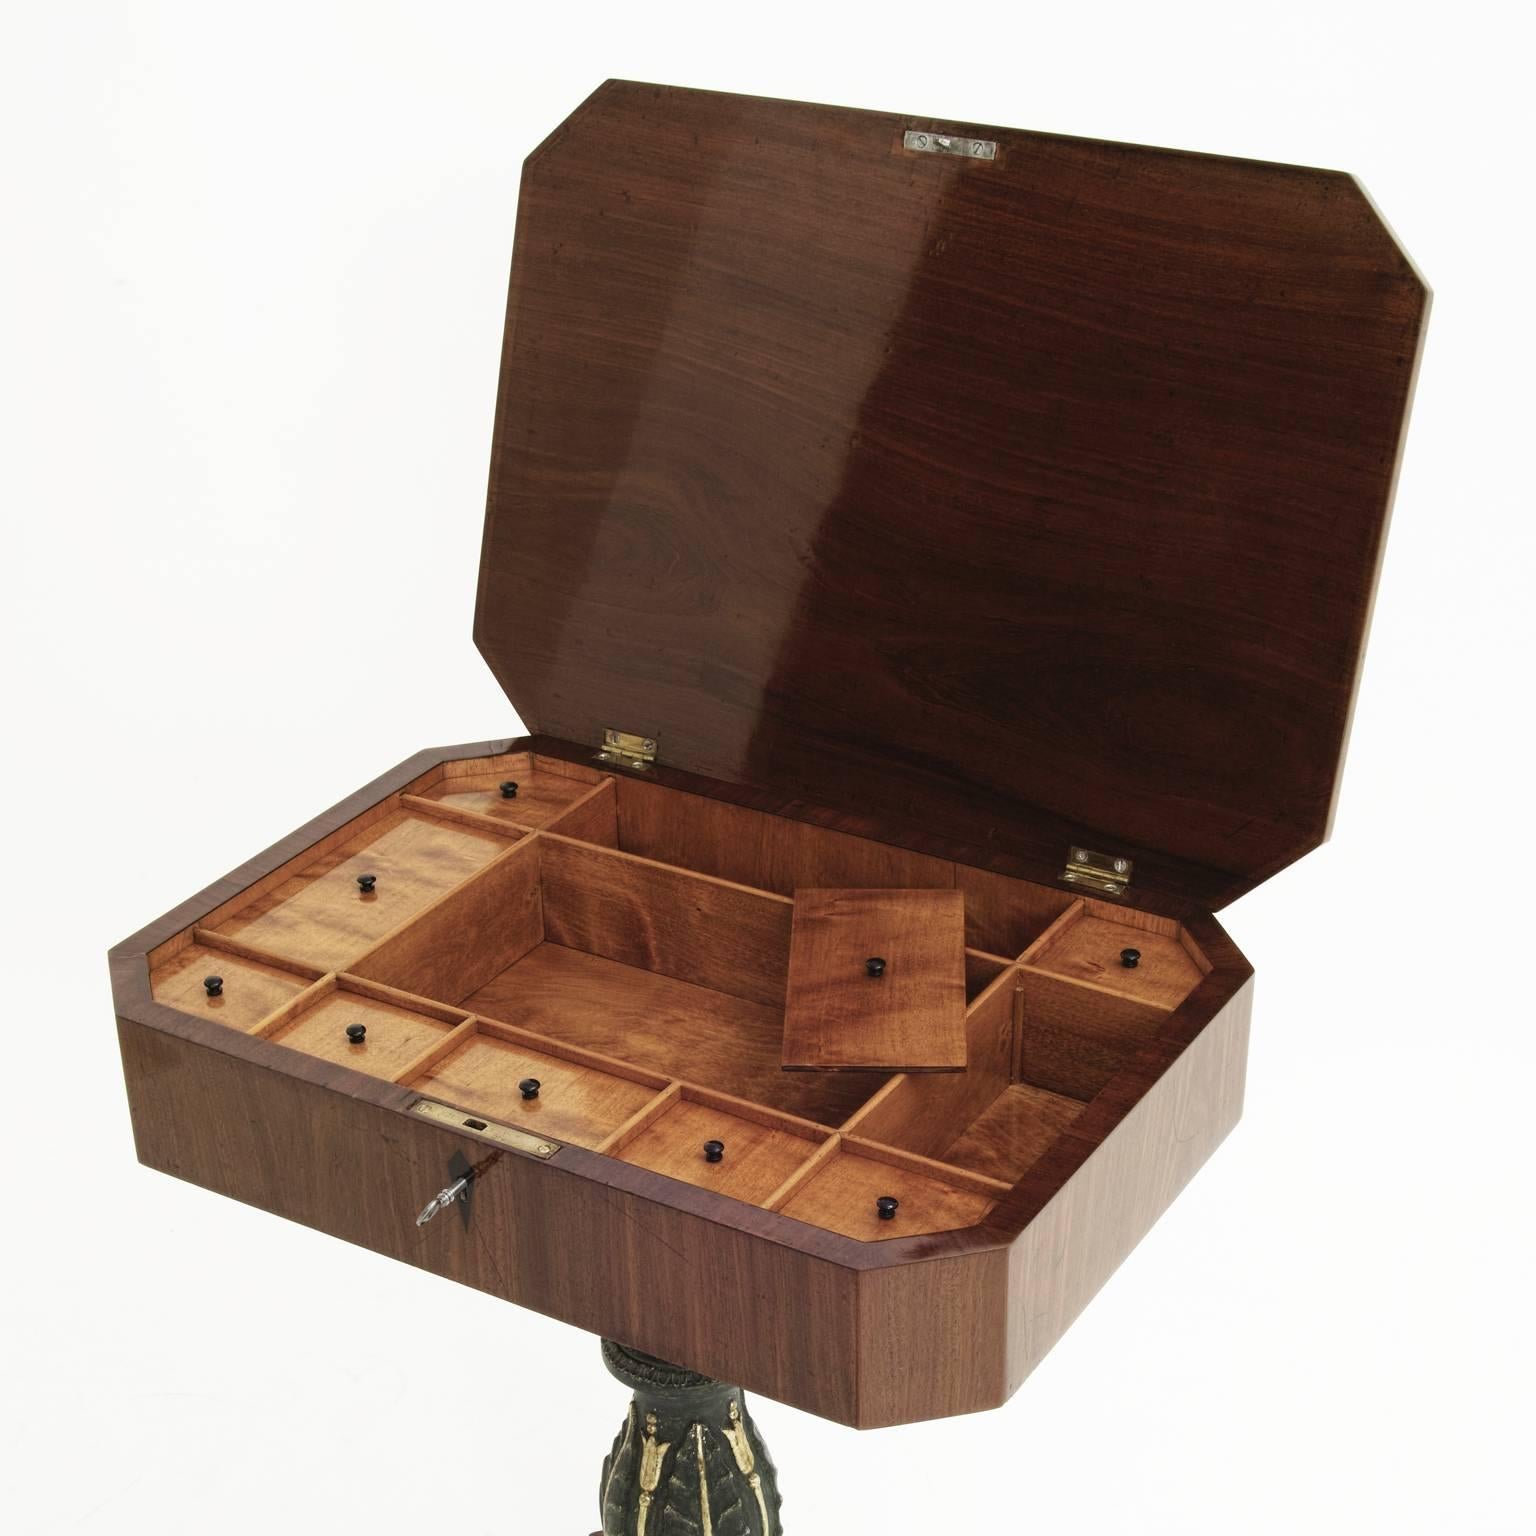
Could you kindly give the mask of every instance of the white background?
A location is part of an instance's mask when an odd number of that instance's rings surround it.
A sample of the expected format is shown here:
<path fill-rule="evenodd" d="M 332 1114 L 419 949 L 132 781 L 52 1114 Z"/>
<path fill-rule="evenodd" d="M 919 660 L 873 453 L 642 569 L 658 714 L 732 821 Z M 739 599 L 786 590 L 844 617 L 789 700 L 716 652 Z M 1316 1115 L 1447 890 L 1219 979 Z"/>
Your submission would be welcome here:
<path fill-rule="evenodd" d="M 863 1435 L 759 1402 L 795 1533 L 1528 1531 L 1532 1069 L 1531 700 L 1531 235 L 1527 50 L 1494 6 L 994 5 L 139 4 L 5 6 L 0 68 L 5 800 L 5 1162 L 3 1520 L 16 1532 L 454 1532 L 586 1536 L 596 1522 L 596 1468 L 625 1403 L 588 1336 L 137 1167 L 121 1094 L 105 948 L 420 746 L 514 733 L 519 727 L 470 643 L 470 619 L 520 158 L 606 76 L 619 75 L 1337 167 L 1358 173 L 1438 292 L 1334 841 L 1223 914 L 1259 974 L 1247 1118 L 1008 1407 L 989 1415 Z"/>

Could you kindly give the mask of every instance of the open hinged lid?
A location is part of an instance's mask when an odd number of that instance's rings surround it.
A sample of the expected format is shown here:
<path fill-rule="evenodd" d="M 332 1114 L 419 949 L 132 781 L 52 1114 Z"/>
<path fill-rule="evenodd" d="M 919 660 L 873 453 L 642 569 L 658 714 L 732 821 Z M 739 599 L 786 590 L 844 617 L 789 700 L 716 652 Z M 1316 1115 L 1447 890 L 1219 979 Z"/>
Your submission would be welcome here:
<path fill-rule="evenodd" d="M 661 764 L 908 824 L 923 832 L 1061 867 L 1074 847 L 1131 857 L 1137 886 L 1220 907 L 1327 836 L 1428 293 L 1353 179 L 1338 173 L 730 95 L 608 82 L 530 157 L 523 173 L 476 622 L 476 642 L 530 731 L 595 745 L 607 726 L 655 737 Z"/>

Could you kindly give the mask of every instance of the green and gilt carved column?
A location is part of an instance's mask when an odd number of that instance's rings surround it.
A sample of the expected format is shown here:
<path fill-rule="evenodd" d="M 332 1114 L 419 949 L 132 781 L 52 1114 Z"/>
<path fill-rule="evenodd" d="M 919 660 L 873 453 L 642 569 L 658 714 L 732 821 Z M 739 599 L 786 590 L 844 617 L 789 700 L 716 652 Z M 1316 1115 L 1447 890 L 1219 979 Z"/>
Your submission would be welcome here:
<path fill-rule="evenodd" d="M 738 1388 L 673 1366 L 604 1339 L 603 1361 L 611 1373 L 634 1392 L 627 1418 L 603 1466 L 601 1484 L 602 1536 L 782 1536 L 775 1469 Z"/>

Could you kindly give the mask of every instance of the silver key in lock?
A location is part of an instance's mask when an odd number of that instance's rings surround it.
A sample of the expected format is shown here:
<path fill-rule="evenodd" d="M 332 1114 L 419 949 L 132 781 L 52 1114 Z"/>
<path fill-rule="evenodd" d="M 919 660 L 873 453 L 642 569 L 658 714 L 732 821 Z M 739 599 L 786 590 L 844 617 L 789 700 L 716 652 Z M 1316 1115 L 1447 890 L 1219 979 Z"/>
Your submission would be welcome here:
<path fill-rule="evenodd" d="M 440 1191 L 429 1201 L 416 1218 L 416 1226 L 424 1226 L 443 1210 L 465 1196 L 471 1176 L 465 1175 Z"/>

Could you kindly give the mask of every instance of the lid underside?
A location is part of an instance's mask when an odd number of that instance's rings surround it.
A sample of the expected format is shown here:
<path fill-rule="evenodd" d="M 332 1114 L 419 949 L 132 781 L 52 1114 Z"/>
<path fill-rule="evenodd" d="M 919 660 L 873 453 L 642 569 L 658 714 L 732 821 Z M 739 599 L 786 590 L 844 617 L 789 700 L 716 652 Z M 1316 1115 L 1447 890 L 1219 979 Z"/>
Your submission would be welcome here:
<path fill-rule="evenodd" d="M 1074 842 L 1136 858 L 1137 878 L 1216 908 L 1309 850 L 1327 835 L 1428 293 L 1352 178 L 1335 173 L 815 106 L 610 81 L 528 159 L 522 183 L 476 621 L 476 642 L 529 730 L 584 743 L 611 726 L 655 737 L 663 764 L 897 821 L 972 845 L 1061 860 Z M 988 159 L 961 143 L 918 145 L 912 131 L 960 134 L 996 145 Z"/>

